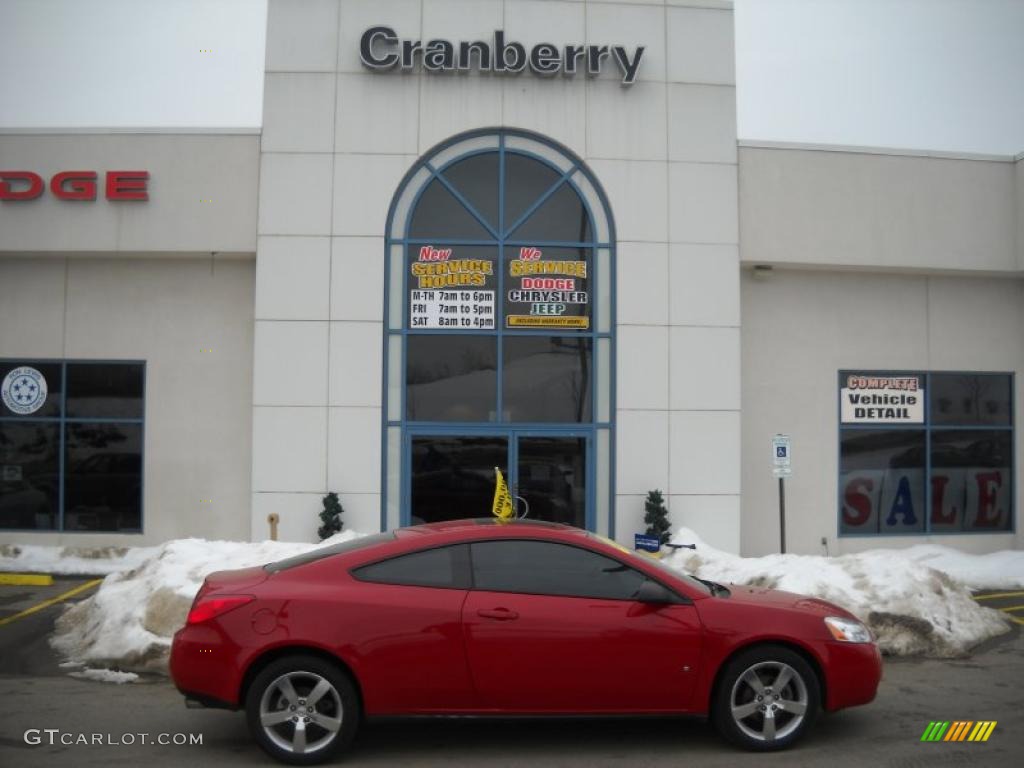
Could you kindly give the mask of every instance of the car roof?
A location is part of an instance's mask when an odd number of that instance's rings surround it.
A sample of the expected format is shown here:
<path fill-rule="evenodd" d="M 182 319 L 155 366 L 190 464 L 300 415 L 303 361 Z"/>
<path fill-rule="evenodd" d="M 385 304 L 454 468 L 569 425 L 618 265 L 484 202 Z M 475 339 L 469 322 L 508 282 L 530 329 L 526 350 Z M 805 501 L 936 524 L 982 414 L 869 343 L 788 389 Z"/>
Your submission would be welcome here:
<path fill-rule="evenodd" d="M 495 534 L 508 535 L 517 535 L 543 531 L 586 534 L 582 529 L 554 522 L 526 519 L 517 519 L 506 521 L 492 517 L 488 518 L 472 518 L 422 524 L 395 529 L 395 535 L 398 539 L 460 533 L 490 536 Z"/>

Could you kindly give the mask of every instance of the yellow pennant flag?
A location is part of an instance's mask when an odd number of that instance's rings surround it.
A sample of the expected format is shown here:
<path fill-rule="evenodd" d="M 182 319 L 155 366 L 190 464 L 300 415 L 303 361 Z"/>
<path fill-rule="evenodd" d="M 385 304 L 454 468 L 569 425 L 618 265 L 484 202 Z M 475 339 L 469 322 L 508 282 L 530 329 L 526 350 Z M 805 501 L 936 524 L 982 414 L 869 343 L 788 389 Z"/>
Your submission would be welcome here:
<path fill-rule="evenodd" d="M 500 520 L 505 521 L 511 520 L 514 516 L 514 512 L 511 498 L 508 487 L 502 474 L 499 468 L 495 466 L 496 482 L 492 508 L 492 514 Z"/>

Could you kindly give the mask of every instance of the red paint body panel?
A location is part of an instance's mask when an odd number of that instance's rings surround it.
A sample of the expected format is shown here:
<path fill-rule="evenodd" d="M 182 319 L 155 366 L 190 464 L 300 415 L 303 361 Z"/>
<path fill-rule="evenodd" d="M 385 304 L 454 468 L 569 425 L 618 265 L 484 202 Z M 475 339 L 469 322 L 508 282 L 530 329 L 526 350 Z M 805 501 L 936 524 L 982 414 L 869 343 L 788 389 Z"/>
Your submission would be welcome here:
<path fill-rule="evenodd" d="M 483 709 L 513 712 L 617 712 L 627 700 L 636 712 L 682 711 L 688 708 L 699 663 L 701 628 L 694 605 L 653 606 L 624 601 L 472 591 L 463 614 L 469 664 Z M 517 615 L 512 620 L 479 615 L 485 613 L 507 611 Z"/>
<path fill-rule="evenodd" d="M 539 713 L 707 713 L 717 671 L 738 650 L 760 642 L 785 643 L 803 652 L 824 675 L 825 708 L 834 710 L 871 701 L 881 676 L 881 661 L 875 644 L 836 643 L 822 622 L 826 615 L 851 617 L 846 611 L 819 600 L 771 590 L 733 587 L 731 597 L 711 597 L 703 587 L 671 573 L 653 561 L 632 556 L 577 529 L 553 525 L 493 525 L 459 521 L 398 530 L 389 541 L 271 573 L 258 568 L 212 573 L 198 595 L 253 594 L 255 601 L 198 624 L 186 626 L 174 636 L 170 671 L 178 689 L 191 696 L 241 707 L 245 673 L 267 653 L 290 649 L 313 649 L 341 660 L 350 670 L 359 686 L 367 715 Z M 619 560 L 676 591 L 687 604 L 652 605 L 629 601 L 366 583 L 352 577 L 352 569 L 402 553 L 451 544 L 504 538 L 537 539 L 582 547 Z"/>

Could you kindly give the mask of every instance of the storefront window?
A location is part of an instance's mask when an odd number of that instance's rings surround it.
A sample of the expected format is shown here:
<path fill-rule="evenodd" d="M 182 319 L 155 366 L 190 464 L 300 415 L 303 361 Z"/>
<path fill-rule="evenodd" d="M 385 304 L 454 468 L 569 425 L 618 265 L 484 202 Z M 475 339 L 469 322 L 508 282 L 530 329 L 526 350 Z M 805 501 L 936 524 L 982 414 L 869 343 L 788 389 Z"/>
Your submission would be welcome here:
<path fill-rule="evenodd" d="M 539 136 L 510 130 L 472 132 L 443 144 L 421 159 L 405 178 L 396 195 L 388 222 L 384 433 L 386 437 L 384 526 L 489 515 L 495 467 L 501 468 L 519 499 L 519 513 L 610 533 L 612 415 L 614 241 L 610 212 L 597 180 L 577 157 Z"/>
<path fill-rule="evenodd" d="M 977 373 L 847 371 L 840 373 L 840 535 L 869 534 L 1003 532 L 1014 530 L 1012 398 L 1013 380 L 1012 374 Z"/>
<path fill-rule="evenodd" d="M 0 360 L 0 529 L 51 531 L 138 532 L 142 527 L 142 473 L 145 364 L 139 362 L 115 362 Z"/>

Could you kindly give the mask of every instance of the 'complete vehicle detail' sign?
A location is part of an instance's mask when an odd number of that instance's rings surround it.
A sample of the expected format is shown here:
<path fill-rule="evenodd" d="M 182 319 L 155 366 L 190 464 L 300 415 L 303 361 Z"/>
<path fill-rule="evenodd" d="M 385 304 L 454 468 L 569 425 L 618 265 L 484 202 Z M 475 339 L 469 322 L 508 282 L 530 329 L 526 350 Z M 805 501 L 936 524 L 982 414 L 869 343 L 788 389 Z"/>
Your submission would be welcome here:
<path fill-rule="evenodd" d="M 887 376 L 847 374 L 841 388 L 841 420 L 843 424 L 922 424 L 924 420 L 924 400 L 925 394 L 921 377 L 917 375 L 897 376 Z"/>
<path fill-rule="evenodd" d="M 527 69 L 540 76 L 552 76 L 560 73 L 569 77 L 582 70 L 591 76 L 599 75 L 609 59 L 620 70 L 624 86 L 635 82 L 645 48 L 639 45 L 631 51 L 620 45 L 569 44 L 559 47 L 551 43 L 539 43 L 528 49 L 519 42 L 506 40 L 504 30 L 494 30 L 492 41 L 454 42 L 443 39 L 432 39 L 427 41 L 400 39 L 394 29 L 386 26 L 374 26 L 364 32 L 360 41 L 360 58 L 365 67 L 378 71 L 397 69 L 408 71 L 419 65 L 427 72 L 466 72 L 476 68 L 501 74 L 518 74 Z"/>

